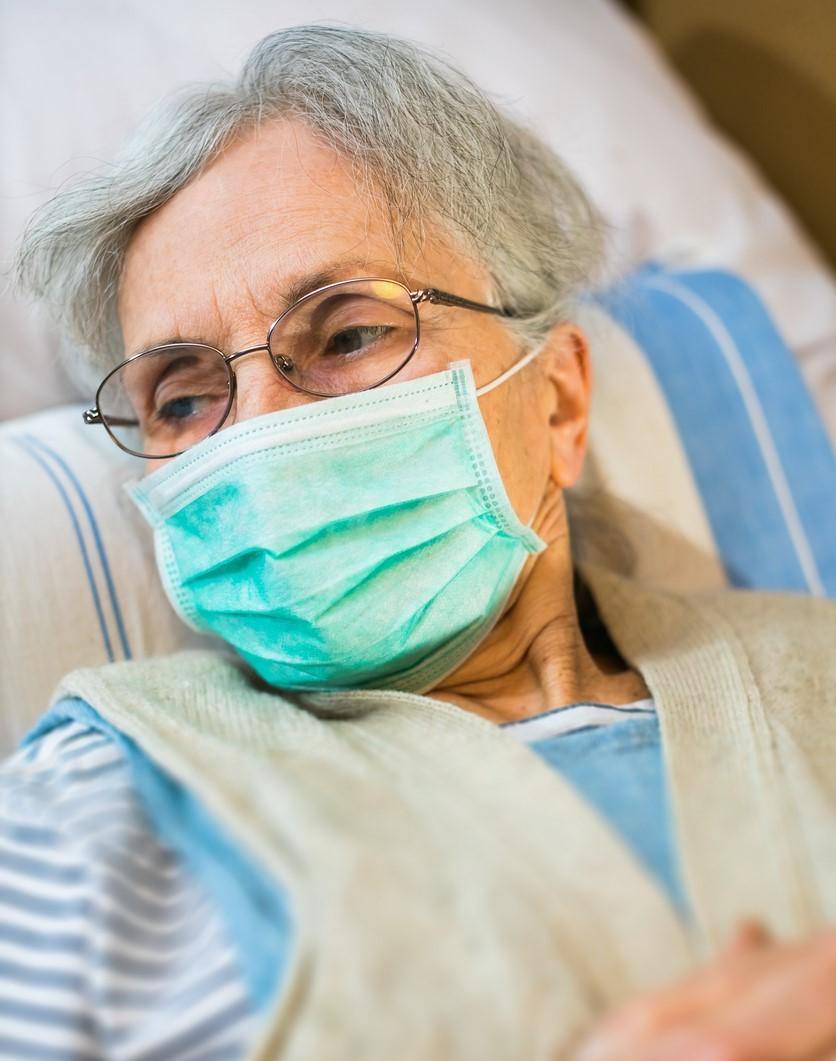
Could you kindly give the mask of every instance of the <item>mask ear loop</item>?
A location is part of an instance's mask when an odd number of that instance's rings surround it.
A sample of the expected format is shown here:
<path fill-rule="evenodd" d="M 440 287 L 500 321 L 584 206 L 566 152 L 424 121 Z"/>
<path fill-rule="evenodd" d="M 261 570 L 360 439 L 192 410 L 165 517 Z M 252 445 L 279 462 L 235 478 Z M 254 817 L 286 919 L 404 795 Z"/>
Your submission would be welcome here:
<path fill-rule="evenodd" d="M 540 346 L 529 352 L 512 365 L 505 371 L 493 380 L 479 388 L 475 392 L 478 398 L 499 386 L 518 372 L 540 354 L 546 344 L 545 340 Z M 531 529 L 539 507 L 539 504 L 525 525 Z"/>
<path fill-rule="evenodd" d="M 529 352 L 512 365 L 505 371 L 493 380 L 479 388 L 477 388 L 475 394 L 479 397 L 491 391 L 503 383 L 514 375 L 540 354 L 545 345 L 545 341 L 540 346 Z"/>

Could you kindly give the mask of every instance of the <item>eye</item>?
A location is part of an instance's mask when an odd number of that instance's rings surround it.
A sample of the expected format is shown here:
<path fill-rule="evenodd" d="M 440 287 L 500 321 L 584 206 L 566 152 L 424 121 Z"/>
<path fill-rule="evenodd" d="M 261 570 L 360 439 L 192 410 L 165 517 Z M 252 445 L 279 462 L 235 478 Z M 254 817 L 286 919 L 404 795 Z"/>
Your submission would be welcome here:
<path fill-rule="evenodd" d="M 181 420 L 197 414 L 199 410 L 198 406 L 201 401 L 205 402 L 207 398 L 201 398 L 197 396 L 181 396 L 164 403 L 156 412 L 157 419 L 174 421 Z"/>
<path fill-rule="evenodd" d="M 151 421 L 168 429 L 188 423 L 193 425 L 198 421 L 215 416 L 224 409 L 228 398 L 229 387 L 225 372 L 215 359 L 211 361 L 194 358 L 181 358 L 166 365 L 154 383 L 149 398 L 148 407 Z"/>
<path fill-rule="evenodd" d="M 345 329 L 335 334 L 331 339 L 324 352 L 343 356 L 360 352 L 370 346 L 384 335 L 392 330 L 388 325 L 368 325 Z"/>

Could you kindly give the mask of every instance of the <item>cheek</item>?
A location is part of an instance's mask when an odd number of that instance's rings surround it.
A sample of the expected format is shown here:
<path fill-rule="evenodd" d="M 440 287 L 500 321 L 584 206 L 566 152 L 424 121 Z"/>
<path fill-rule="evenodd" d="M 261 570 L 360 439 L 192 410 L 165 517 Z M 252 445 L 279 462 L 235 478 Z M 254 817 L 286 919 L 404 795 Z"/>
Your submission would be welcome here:
<path fill-rule="evenodd" d="M 143 460 L 144 467 L 141 472 L 143 478 L 149 475 L 168 464 L 168 463 L 175 458 L 163 458 L 165 459 L 147 460 Z"/>
<path fill-rule="evenodd" d="M 390 381 L 394 384 L 419 377 L 445 371 L 449 368 L 450 361 L 455 359 L 437 345 L 419 343 L 417 350 L 411 359 L 397 375 Z"/>
<path fill-rule="evenodd" d="M 514 510 L 523 522 L 528 522 L 541 501 L 549 479 L 550 463 L 549 437 L 543 421 L 544 414 L 529 387 L 517 387 L 506 398 L 502 393 L 502 388 L 482 398 L 482 410 L 501 477 Z M 495 400 L 488 406 L 491 396 Z"/>

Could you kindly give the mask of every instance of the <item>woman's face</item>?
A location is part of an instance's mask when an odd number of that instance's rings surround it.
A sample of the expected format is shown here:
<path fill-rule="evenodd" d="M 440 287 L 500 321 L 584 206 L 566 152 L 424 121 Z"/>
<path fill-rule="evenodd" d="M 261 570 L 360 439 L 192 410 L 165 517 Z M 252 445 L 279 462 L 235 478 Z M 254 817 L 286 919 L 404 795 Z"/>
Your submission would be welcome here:
<path fill-rule="evenodd" d="M 385 207 L 358 193 L 346 162 L 299 123 L 274 122 L 238 142 L 167 203 L 139 225 L 129 245 L 120 287 L 119 310 L 127 356 L 157 343 L 179 338 L 206 342 L 228 353 L 265 342 L 269 325 L 288 304 L 283 294 L 291 286 L 305 290 L 336 280 L 368 275 L 398 278 L 412 289 L 434 286 L 480 302 L 490 302 L 487 274 L 437 233 L 426 232 L 423 241 L 409 240 L 398 267 L 390 240 Z M 556 327 L 540 357 L 507 382 L 479 400 L 507 492 L 519 517 L 527 523 L 536 512 L 535 526 L 546 541 L 559 527 L 551 528 L 554 495 L 579 475 L 585 446 L 589 390 L 588 352 L 582 333 L 571 324 Z M 457 359 L 470 358 L 477 386 L 494 379 L 520 356 L 518 344 L 494 315 L 422 303 L 419 351 L 392 382 L 440 371 Z M 317 399 L 294 390 L 275 369 L 266 353 L 260 352 L 236 360 L 236 402 L 225 425 Z M 154 471 L 164 462 L 152 461 L 146 470 Z"/>

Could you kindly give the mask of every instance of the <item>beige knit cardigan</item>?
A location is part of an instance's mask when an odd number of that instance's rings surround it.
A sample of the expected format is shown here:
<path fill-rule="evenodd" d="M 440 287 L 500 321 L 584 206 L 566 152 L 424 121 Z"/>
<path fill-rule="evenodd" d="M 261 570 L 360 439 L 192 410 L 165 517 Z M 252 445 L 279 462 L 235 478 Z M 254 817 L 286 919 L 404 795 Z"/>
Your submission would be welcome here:
<path fill-rule="evenodd" d="M 256 688 L 243 668 L 207 652 L 73 672 L 58 693 L 83 697 L 193 791 L 229 832 L 285 885 L 296 929 L 281 988 L 250 1056 L 315 1061 L 551 1061 L 571 1057 L 573 1045 L 602 1012 L 643 990 L 674 980 L 711 955 L 743 915 L 760 916 L 779 937 L 792 938 L 836 919 L 836 604 L 795 595 L 724 592 L 688 596 L 657 591 L 588 565 L 582 569 L 607 626 L 624 657 L 640 671 L 656 701 L 679 857 L 696 924 L 686 929 L 664 891 L 592 805 L 534 752 L 482 717 L 428 697 L 387 691 L 293 695 Z"/>

